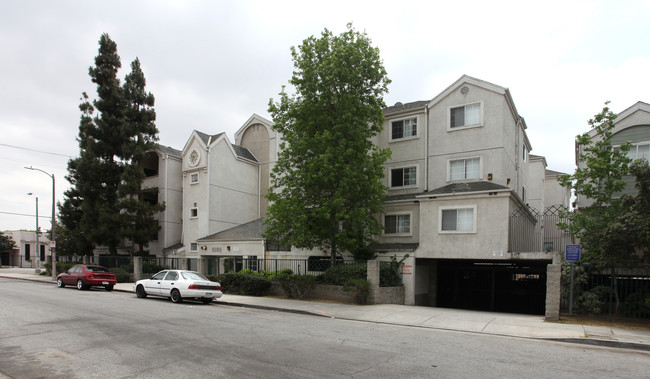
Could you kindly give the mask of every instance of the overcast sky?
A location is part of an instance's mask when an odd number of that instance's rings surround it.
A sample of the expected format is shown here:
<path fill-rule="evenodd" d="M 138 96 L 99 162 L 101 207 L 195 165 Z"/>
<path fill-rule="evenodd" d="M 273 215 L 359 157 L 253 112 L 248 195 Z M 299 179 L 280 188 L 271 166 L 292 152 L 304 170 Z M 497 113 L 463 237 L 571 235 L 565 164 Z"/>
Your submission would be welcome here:
<path fill-rule="evenodd" d="M 526 119 L 533 154 L 546 156 L 549 169 L 570 173 L 574 170 L 574 136 L 588 130 L 587 120 L 600 111 L 607 100 L 616 114 L 639 101 L 650 102 L 650 43 L 650 1 L 413 1 L 174 1 L 57 1 L 1 0 L 0 13 L 0 230 L 35 229 L 35 201 L 30 191 L 39 197 L 40 226 L 49 229 L 52 199 L 52 180 L 42 173 L 23 169 L 29 165 L 55 175 L 57 201 L 63 201 L 67 160 L 78 155 L 77 137 L 80 114 L 78 108 L 82 91 L 95 98 L 96 92 L 87 71 L 94 63 L 101 34 L 106 32 L 117 44 L 123 68 L 119 75 L 122 80 L 136 57 L 140 59 L 147 81 L 147 89 L 154 94 L 160 143 L 181 150 L 194 129 L 211 134 L 226 132 L 232 143 L 235 133 L 254 112 L 269 119 L 268 104 L 289 80 L 293 69 L 289 49 L 326 28 L 339 35 L 351 21 L 357 30 L 366 31 L 380 52 L 391 81 L 385 104 L 431 99 L 464 74 L 509 88 L 520 115 Z"/>

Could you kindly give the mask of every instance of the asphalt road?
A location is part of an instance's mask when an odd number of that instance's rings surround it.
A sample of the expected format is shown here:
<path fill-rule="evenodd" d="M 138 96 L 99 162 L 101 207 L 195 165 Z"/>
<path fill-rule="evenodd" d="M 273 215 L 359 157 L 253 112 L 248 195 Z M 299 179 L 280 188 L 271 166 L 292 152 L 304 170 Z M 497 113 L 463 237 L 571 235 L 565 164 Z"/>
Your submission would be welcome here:
<path fill-rule="evenodd" d="M 174 304 L 164 299 L 138 299 L 132 294 L 100 290 L 81 291 L 71 288 L 60 289 L 50 284 L 0 278 L 0 373 L 15 378 L 188 378 L 224 377 L 275 378 L 299 377 L 314 378 L 344 377 L 367 378 L 429 378 L 433 377 L 478 378 L 530 377 L 535 378 L 605 377 L 610 378 L 650 377 L 650 353 L 643 352 L 418 328 L 376 324 L 214 304 L 189 303 Z"/>

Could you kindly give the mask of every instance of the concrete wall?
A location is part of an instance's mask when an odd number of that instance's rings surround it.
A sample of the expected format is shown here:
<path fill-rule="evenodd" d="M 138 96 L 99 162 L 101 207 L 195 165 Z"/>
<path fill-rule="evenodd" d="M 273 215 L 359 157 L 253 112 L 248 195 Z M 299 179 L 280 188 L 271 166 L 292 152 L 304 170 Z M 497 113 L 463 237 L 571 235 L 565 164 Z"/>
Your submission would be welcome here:
<path fill-rule="evenodd" d="M 421 230 L 419 247 L 415 252 L 417 258 L 480 259 L 507 259 L 509 229 L 510 203 L 509 193 L 501 193 L 497 195 L 483 195 L 442 197 L 434 200 L 421 200 L 420 226 Z M 449 233 L 441 232 L 439 224 L 442 207 L 475 207 L 474 213 L 476 228 L 475 232 L 465 232 Z"/>

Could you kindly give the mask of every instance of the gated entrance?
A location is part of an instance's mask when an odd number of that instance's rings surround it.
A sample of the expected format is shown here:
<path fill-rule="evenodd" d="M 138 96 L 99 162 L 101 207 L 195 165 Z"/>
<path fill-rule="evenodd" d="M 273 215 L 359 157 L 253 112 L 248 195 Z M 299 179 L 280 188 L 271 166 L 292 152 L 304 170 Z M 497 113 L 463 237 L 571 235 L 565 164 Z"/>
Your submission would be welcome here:
<path fill-rule="evenodd" d="M 501 312 L 533 314 L 544 314 L 545 310 L 546 284 L 546 265 L 550 262 L 542 261 L 476 261 L 454 260 L 440 260 L 437 266 L 437 306 L 442 307 Z"/>

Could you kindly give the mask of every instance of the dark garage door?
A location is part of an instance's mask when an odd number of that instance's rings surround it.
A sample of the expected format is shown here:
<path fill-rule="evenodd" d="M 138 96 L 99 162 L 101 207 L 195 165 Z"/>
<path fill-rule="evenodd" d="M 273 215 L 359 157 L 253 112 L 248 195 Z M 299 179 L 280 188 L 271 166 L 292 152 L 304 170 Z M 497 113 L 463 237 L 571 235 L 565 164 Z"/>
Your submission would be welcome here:
<path fill-rule="evenodd" d="M 438 261 L 437 306 L 441 307 L 514 313 L 537 314 L 544 314 L 545 308 L 546 284 L 546 267 L 549 262 L 541 261 L 522 262 L 494 261 L 472 261 L 450 260 L 448 261 Z"/>

